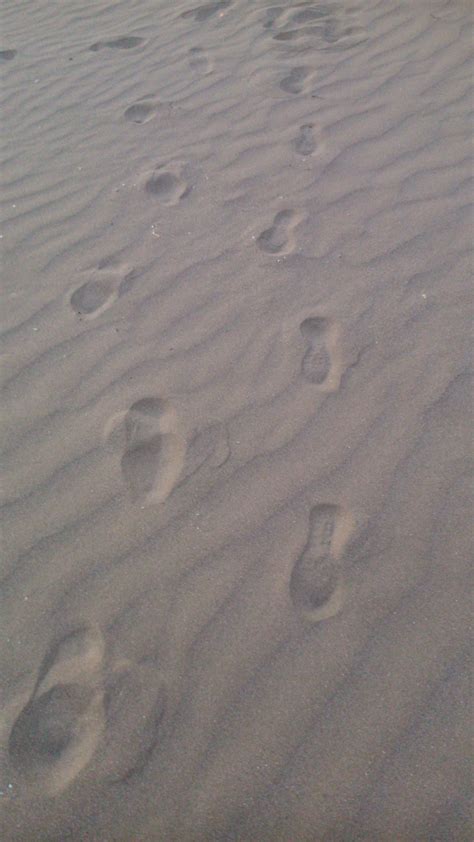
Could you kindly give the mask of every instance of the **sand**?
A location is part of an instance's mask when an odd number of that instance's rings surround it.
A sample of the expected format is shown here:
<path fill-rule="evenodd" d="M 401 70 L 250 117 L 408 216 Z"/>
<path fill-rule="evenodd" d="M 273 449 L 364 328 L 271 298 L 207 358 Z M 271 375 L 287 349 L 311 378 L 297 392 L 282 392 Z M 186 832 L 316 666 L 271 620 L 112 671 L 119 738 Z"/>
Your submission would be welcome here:
<path fill-rule="evenodd" d="M 4 0 L 1 36 L 3 144 L 2 234 L 3 511 L 0 763 L 1 838 L 6 842 L 142 842 L 426 842 L 471 840 L 469 746 L 469 561 L 472 556 L 470 346 L 472 37 L 470 0 L 280 0 Z"/>

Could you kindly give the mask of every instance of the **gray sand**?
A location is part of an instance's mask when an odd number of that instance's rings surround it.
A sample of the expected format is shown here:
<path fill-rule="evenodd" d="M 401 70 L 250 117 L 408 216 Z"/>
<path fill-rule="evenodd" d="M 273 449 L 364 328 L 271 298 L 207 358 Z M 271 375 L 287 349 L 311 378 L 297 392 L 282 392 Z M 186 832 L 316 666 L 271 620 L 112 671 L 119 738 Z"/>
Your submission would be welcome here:
<path fill-rule="evenodd" d="M 2 209 L 3 537 L 1 631 L 0 810 L 3 842 L 466 842 L 472 838 L 469 805 L 469 562 L 472 556 L 470 349 L 472 34 L 470 0 L 336 0 L 327 3 L 268 0 L 4 0 L 1 29 L 3 174 Z"/>

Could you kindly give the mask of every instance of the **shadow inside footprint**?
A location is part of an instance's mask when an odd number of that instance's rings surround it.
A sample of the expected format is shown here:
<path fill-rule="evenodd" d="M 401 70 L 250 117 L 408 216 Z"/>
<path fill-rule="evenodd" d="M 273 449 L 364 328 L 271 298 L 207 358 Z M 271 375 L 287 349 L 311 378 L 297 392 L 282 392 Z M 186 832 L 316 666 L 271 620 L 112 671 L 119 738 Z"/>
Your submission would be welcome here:
<path fill-rule="evenodd" d="M 160 468 L 160 463 L 164 458 L 163 435 L 157 434 L 142 442 L 131 444 L 122 457 L 121 465 L 124 478 L 130 490 L 133 499 L 138 500 L 150 494 L 154 489 L 156 475 Z"/>
<path fill-rule="evenodd" d="M 311 26 L 305 26 L 292 30 L 284 30 L 272 36 L 274 40 L 283 42 L 290 41 L 301 41 L 318 38 L 321 39 L 324 32 L 324 25 L 313 25 Z"/>
<path fill-rule="evenodd" d="M 290 580 L 290 595 L 293 603 L 306 619 L 314 622 L 331 617 L 338 611 L 341 605 L 341 594 L 339 565 L 332 549 L 334 534 L 340 514 L 339 506 L 331 504 L 322 504 L 311 509 L 307 543 L 303 552 L 293 567 Z"/>
<path fill-rule="evenodd" d="M 141 124 L 150 121 L 156 112 L 156 106 L 152 103 L 144 102 L 141 102 L 130 105 L 124 112 L 124 116 L 127 121 Z"/>
<path fill-rule="evenodd" d="M 137 401 L 131 406 L 126 424 L 131 424 L 131 428 L 133 428 L 133 414 L 136 413 L 140 415 L 147 416 L 158 419 L 166 412 L 168 405 L 166 400 L 158 397 L 145 397 Z"/>
<path fill-rule="evenodd" d="M 296 67 L 292 69 L 288 75 L 281 80 L 280 87 L 285 93 L 298 94 L 302 92 L 310 75 L 309 69 L 303 66 L 304 67 Z"/>
<path fill-rule="evenodd" d="M 282 254 L 287 253 L 292 249 L 291 236 L 291 232 L 297 221 L 296 215 L 293 210 L 285 209 L 276 214 L 271 227 L 263 231 L 257 238 L 257 245 L 263 251 L 270 254 Z"/>
<path fill-rule="evenodd" d="M 98 738 L 103 726 L 102 693 L 98 676 L 102 661 L 103 647 L 102 635 L 91 629 L 79 628 L 64 636 L 51 647 L 42 662 L 32 695 L 13 723 L 8 742 L 8 753 L 12 766 L 20 777 L 19 782 L 43 794 L 56 795 L 67 787 L 88 763 L 96 749 Z"/>
<path fill-rule="evenodd" d="M 16 56 L 17 52 L 16 50 L 12 49 L 8 49 L 6 50 L 0 50 L 0 60 L 7 61 L 11 60 Z"/>
<path fill-rule="evenodd" d="M 328 5 L 320 5 L 317 7 L 311 7 L 295 13 L 291 19 L 292 24 L 304 24 L 313 22 L 325 18 L 334 13 L 335 9 L 335 4 Z"/>
<path fill-rule="evenodd" d="M 70 300 L 73 310 L 79 315 L 91 315 L 100 310 L 104 310 L 106 305 L 112 303 L 112 300 L 115 296 L 115 285 L 113 280 L 92 280 L 87 282 L 77 289 L 72 295 Z"/>
<path fill-rule="evenodd" d="M 331 356 L 327 346 L 327 341 L 329 326 L 328 320 L 322 317 L 312 317 L 303 321 L 300 327 L 301 332 L 307 343 L 308 347 L 302 362 L 302 374 L 308 381 L 315 384 L 322 385 L 327 379 L 330 373 L 331 367 Z"/>
<path fill-rule="evenodd" d="M 9 753 L 14 764 L 19 768 L 45 765 L 47 771 L 50 763 L 59 760 L 72 742 L 80 736 L 80 719 L 87 712 L 92 696 L 92 689 L 83 686 L 70 684 L 68 685 L 56 685 L 42 695 L 33 699 L 24 709 L 18 718 L 12 730 L 9 741 Z"/>
<path fill-rule="evenodd" d="M 205 21 L 230 6 L 233 0 L 215 0 L 215 2 L 210 2 L 182 13 L 181 16 L 183 19 L 192 18 L 199 22 Z"/>
<path fill-rule="evenodd" d="M 298 135 L 295 141 L 295 148 L 297 153 L 303 156 L 312 155 L 316 148 L 316 145 L 313 134 L 314 124 L 305 124 L 300 127 Z"/>
<path fill-rule="evenodd" d="M 125 267 L 113 258 L 107 258 L 101 261 L 93 272 L 96 276 L 83 284 L 72 293 L 69 300 L 71 307 L 77 315 L 90 319 L 95 318 L 108 308 L 120 297 L 130 291 L 136 278 L 139 273 L 139 269 L 135 268 L 123 274 Z"/>
<path fill-rule="evenodd" d="M 177 203 L 189 193 L 190 189 L 184 180 L 174 173 L 169 171 L 161 171 L 157 170 L 145 183 L 145 190 L 148 194 L 157 198 L 163 205 L 173 205 Z"/>
<path fill-rule="evenodd" d="M 125 437 L 125 447 L 121 460 L 122 474 L 133 502 L 152 503 L 162 502 L 171 492 L 174 487 L 183 467 L 185 451 L 185 443 L 181 436 L 174 430 L 175 416 L 168 404 L 160 399 L 151 397 L 139 400 L 132 405 L 124 417 L 123 425 Z"/>
<path fill-rule="evenodd" d="M 198 73 L 207 74 L 211 69 L 211 65 L 206 51 L 200 47 L 194 47 L 189 50 L 189 66 Z"/>
<path fill-rule="evenodd" d="M 306 555 L 293 570 L 290 586 L 294 605 L 306 612 L 316 612 L 326 604 L 334 594 L 338 585 L 338 575 L 332 558 L 322 556 L 315 558 Z"/>
<path fill-rule="evenodd" d="M 100 41 L 95 43 L 88 48 L 92 51 L 98 51 L 104 48 L 117 49 L 126 50 L 141 46 L 145 43 L 145 39 L 137 36 L 123 36 L 107 41 Z"/>

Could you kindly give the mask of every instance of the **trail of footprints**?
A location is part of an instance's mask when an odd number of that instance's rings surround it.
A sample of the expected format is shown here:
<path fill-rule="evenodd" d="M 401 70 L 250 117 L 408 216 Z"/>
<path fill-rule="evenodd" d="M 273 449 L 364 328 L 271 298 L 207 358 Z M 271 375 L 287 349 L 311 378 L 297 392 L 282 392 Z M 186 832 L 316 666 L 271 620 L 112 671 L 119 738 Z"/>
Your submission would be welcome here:
<path fill-rule="evenodd" d="M 87 766 L 110 781 L 126 781 L 144 769 L 159 741 L 167 704 L 166 685 L 156 668 L 120 662 L 106 666 L 104 641 L 99 630 L 79 626 L 54 643 L 42 662 L 33 691 L 13 720 L 7 745 L 11 767 L 28 789 L 50 796 L 60 794 Z M 131 502 L 144 506 L 162 504 L 178 486 L 205 466 L 217 469 L 229 459 L 230 449 L 226 427 L 219 422 L 186 435 L 171 402 L 157 396 L 146 396 L 112 418 L 106 426 L 106 441 L 119 452 L 121 474 Z M 334 503 L 323 503 L 311 509 L 306 545 L 291 569 L 288 590 L 294 608 L 305 622 L 314 623 L 336 616 L 344 601 L 344 550 L 351 527 L 351 517 Z M 338 327 L 326 316 L 313 315 L 300 322 L 300 334 L 306 346 L 301 363 L 301 377 L 310 384 L 327 392 L 339 388 Z M 350 35 L 337 18 L 339 3 L 316 5 L 302 2 L 295 11 L 279 8 L 269 10 L 265 25 L 278 41 L 290 41 L 311 35 L 331 44 Z M 112 257 L 100 262 L 70 296 L 71 309 L 81 318 L 94 319 L 110 307 L 118 298 L 130 290 L 138 273 Z M 190 192 L 182 164 L 159 165 L 144 181 L 145 192 L 165 205 L 175 205 Z M 303 216 L 291 209 L 279 210 L 270 226 L 256 238 L 258 249 L 269 255 L 286 255 L 295 248 L 294 232 Z M 307 65 L 292 68 L 280 82 L 281 91 L 293 95 L 306 92 L 314 76 Z M 129 106 L 123 115 L 126 121 L 141 124 L 153 118 L 158 107 L 154 99 L 146 98 Z M 202 22 L 221 14 L 231 5 L 231 0 L 222 0 L 195 7 L 180 16 Z M 297 154 L 312 155 L 317 147 L 314 123 L 302 124 L 293 145 Z M 146 40 L 132 35 L 94 43 L 89 50 L 129 50 L 142 47 Z M 189 67 L 202 74 L 212 68 L 205 51 L 197 46 L 188 52 Z M 15 51 L 5 50 L 0 55 L 5 60 L 13 59 Z"/>
<path fill-rule="evenodd" d="M 168 696 L 166 681 L 154 664 L 134 664 L 126 660 L 108 660 L 104 641 L 99 628 L 77 626 L 52 643 L 41 664 L 30 696 L 19 708 L 15 703 L 8 739 L 9 776 L 14 778 L 16 786 L 32 794 L 53 797 L 66 790 L 85 769 L 92 775 L 113 783 L 124 783 L 141 773 L 150 761 L 161 739 L 167 712 Z M 306 545 L 290 572 L 289 593 L 292 603 L 304 622 L 313 624 L 336 616 L 344 603 L 344 551 L 352 526 L 351 517 L 336 504 L 327 503 L 314 506 L 310 513 Z M 209 450 L 210 435 L 198 460 Z"/>
<path fill-rule="evenodd" d="M 107 660 L 103 636 L 98 628 L 77 626 L 52 643 L 41 664 L 30 697 L 13 713 L 8 740 L 9 776 L 14 778 L 16 786 L 32 794 L 53 797 L 66 790 L 86 768 L 92 775 L 113 783 L 125 783 L 141 773 L 150 761 L 161 739 L 167 711 L 168 695 L 166 682 L 154 664 L 134 664 L 126 660 Z M 304 622 L 313 624 L 334 617 L 344 604 L 344 551 L 352 526 L 351 517 L 336 504 L 327 503 L 314 506 L 310 513 L 306 544 L 290 573 L 289 592 L 292 603 Z"/>
<path fill-rule="evenodd" d="M 114 782 L 126 781 L 145 767 L 161 735 L 160 727 L 166 712 L 167 698 L 166 682 L 158 670 L 150 666 L 123 661 L 108 662 L 103 638 L 99 629 L 86 626 L 77 626 L 52 643 L 41 664 L 35 684 L 29 698 L 14 715 L 8 741 L 8 757 L 11 775 L 15 777 L 17 785 L 32 794 L 55 796 L 67 789 L 87 766 L 99 777 Z"/>
<path fill-rule="evenodd" d="M 277 6 L 268 10 L 262 26 L 270 32 L 273 40 L 287 46 L 287 52 L 294 43 L 293 53 L 315 49 L 351 49 L 366 40 L 367 34 L 364 28 L 358 24 L 361 10 L 357 4 L 348 10 L 341 2 L 332 2 L 324 4 L 314 3 L 310 0 L 302 0 L 293 8 Z M 315 77 L 315 71 L 309 65 L 299 65 L 289 69 L 288 73 L 280 80 L 279 87 L 285 94 L 298 95 L 309 92 Z M 312 154 L 303 151 L 301 154 Z"/>
<path fill-rule="evenodd" d="M 268 10 L 263 26 L 272 33 L 272 38 L 277 42 L 295 45 L 295 48 L 338 49 L 349 49 L 366 40 L 367 34 L 365 28 L 359 24 L 361 9 L 360 4 L 355 4 L 350 8 L 346 8 L 341 2 L 315 3 L 310 0 L 304 0 L 292 7 L 278 7 Z"/>
<path fill-rule="evenodd" d="M 226 436 L 217 424 L 191 437 L 189 442 L 180 430 L 175 411 L 168 402 L 156 397 L 146 397 L 137 401 L 127 410 L 112 419 L 107 428 L 109 438 L 122 440 L 121 472 L 132 501 L 145 505 L 162 503 L 168 497 L 175 486 L 222 450 L 228 458 Z M 268 10 L 264 25 L 276 41 L 291 41 L 311 34 L 327 43 L 333 43 L 351 34 L 344 26 L 344 11 L 340 3 L 316 4 L 302 0 L 295 9 L 278 7 Z M 340 380 L 340 368 L 337 351 L 338 339 L 337 327 L 326 317 L 312 315 L 301 323 L 300 330 L 306 346 L 301 363 L 301 376 L 310 384 L 326 391 L 337 390 Z M 73 292 L 70 298 L 71 307 L 78 316 L 88 319 L 96 318 L 132 287 L 136 274 L 110 258 L 101 262 L 86 281 Z M 177 205 L 192 190 L 185 176 L 186 167 L 179 163 L 158 166 L 143 180 L 144 192 L 165 206 Z M 303 217 L 297 211 L 287 208 L 276 213 L 271 224 L 256 239 L 257 246 L 265 254 L 278 256 L 287 255 L 295 249 L 295 230 Z M 287 94 L 298 95 L 308 90 L 315 74 L 308 65 L 292 67 L 280 82 L 280 89 Z M 198 6 L 182 13 L 181 18 L 202 22 L 221 14 L 232 5 L 231 0 L 219 0 Z M 124 116 L 127 121 L 141 124 L 153 118 L 159 105 L 152 98 L 145 98 L 127 107 Z M 315 123 L 302 124 L 294 141 L 295 152 L 303 156 L 313 155 L 317 147 Z M 94 43 L 89 49 L 96 51 L 106 48 L 116 50 L 130 50 L 144 46 L 145 38 L 128 35 Z M 193 47 L 188 54 L 190 68 L 202 73 L 209 73 L 210 63 L 207 54 L 201 47 Z"/>

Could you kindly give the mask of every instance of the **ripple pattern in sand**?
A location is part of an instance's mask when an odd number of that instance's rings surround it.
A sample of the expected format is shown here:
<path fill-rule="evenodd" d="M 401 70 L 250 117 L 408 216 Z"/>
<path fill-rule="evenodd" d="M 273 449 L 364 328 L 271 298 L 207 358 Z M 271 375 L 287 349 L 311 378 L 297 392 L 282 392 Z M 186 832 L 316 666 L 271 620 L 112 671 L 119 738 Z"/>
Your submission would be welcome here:
<path fill-rule="evenodd" d="M 470 46 L 464 1 L 281 3 L 179 1 L 161 5 L 128 3 L 60 3 L 52 24 L 50 3 L 38 0 L 27 19 L 14 2 L 4 9 L 1 106 L 5 124 L 1 230 L 5 295 L 1 340 L 5 363 L 3 480 L 5 645 L 0 664 L 7 700 L 0 724 L 8 805 L 7 838 L 62 836 L 169 838 L 309 839 L 317 828 L 322 838 L 383 839 L 388 826 L 402 838 L 468 838 L 466 763 L 462 736 L 467 728 L 467 568 L 471 498 L 467 472 L 470 411 L 467 361 L 470 339 L 467 302 L 470 265 Z"/>

